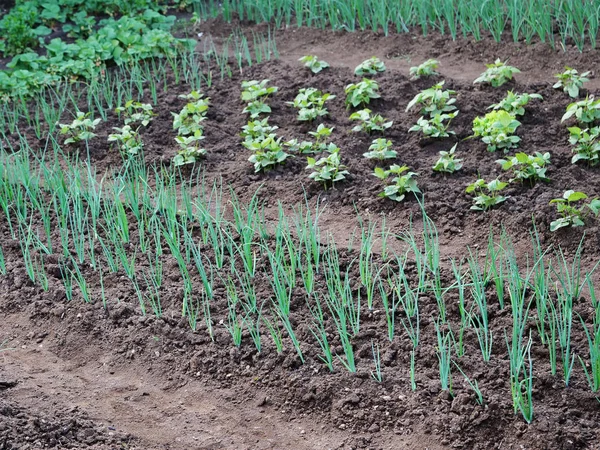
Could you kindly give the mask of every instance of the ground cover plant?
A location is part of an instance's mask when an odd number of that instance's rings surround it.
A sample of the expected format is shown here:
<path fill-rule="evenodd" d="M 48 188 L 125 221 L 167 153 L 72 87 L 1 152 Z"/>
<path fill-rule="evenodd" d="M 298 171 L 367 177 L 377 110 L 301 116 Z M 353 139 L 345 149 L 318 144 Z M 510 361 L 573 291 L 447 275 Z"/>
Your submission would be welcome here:
<path fill-rule="evenodd" d="M 77 10 L 75 1 L 32 2 L 28 28 L 44 26 L 74 36 L 29 44 L 0 75 L 0 199 L 0 308 L 6 320 L 1 330 L 0 405 L 0 442 L 37 447 L 245 447 L 258 438 L 238 425 L 248 420 L 285 422 L 281 447 L 298 448 L 321 440 L 326 447 L 555 448 L 591 448 L 597 440 L 599 374 L 598 229 L 597 118 L 594 82 L 581 99 L 572 100 L 543 67 L 583 66 L 576 47 L 586 46 L 585 58 L 593 62 L 597 11 L 584 3 L 477 4 L 467 0 L 369 4 L 352 0 L 313 2 L 193 2 L 189 5 L 143 1 L 122 7 L 94 2 Z M 489 34 L 496 39 L 521 41 L 510 62 L 522 70 L 508 92 L 472 86 L 482 54 L 447 38 Z M 126 438 L 120 432 L 153 428 L 159 415 L 176 431 L 163 437 L 141 432 Z M 206 420 L 227 428 L 227 436 L 200 437 L 195 424 Z M 349 34 L 295 27 L 306 24 L 347 30 L 372 29 L 378 33 Z M 24 356 L 31 369 L 12 387 L 9 376 Z M 212 395 L 224 388 L 228 397 L 204 406 L 198 385 Z M 485 58 L 507 60 L 503 49 L 486 45 Z M 368 78 L 355 74 L 355 64 L 375 53 L 381 58 L 362 65 Z M 417 25 L 426 35 L 383 36 Z M 538 52 L 550 41 L 566 54 Z M 60 396 L 44 403 L 49 381 Z M 356 56 L 330 50 L 330 40 L 340 49 L 356 48 Z M 318 57 L 297 61 L 303 55 L 322 55 L 333 64 L 328 69 Z M 245 24 L 233 34 L 223 19 Z M 164 14 L 168 6 L 177 8 L 179 19 Z M 485 149 L 505 151 L 500 160 Z"/>

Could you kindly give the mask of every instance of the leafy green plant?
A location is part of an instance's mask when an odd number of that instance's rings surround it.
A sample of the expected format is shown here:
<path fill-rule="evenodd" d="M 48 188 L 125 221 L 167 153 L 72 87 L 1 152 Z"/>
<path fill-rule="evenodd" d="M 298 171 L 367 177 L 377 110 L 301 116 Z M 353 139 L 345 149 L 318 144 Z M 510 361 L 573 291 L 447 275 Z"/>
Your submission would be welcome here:
<path fill-rule="evenodd" d="M 270 106 L 260 100 L 256 100 L 251 102 L 244 108 L 242 112 L 249 114 L 251 119 L 256 119 L 262 114 L 270 114 L 271 110 Z"/>
<path fill-rule="evenodd" d="M 527 181 L 533 184 L 539 180 L 546 181 L 550 181 L 546 176 L 547 166 L 550 162 L 550 153 L 547 152 L 543 154 L 537 151 L 534 155 L 528 155 L 522 152 L 519 152 L 513 157 L 506 159 L 500 159 L 496 161 L 505 171 L 512 170 L 513 172 L 513 177 L 510 181 L 512 182 L 516 180 L 523 182 Z"/>
<path fill-rule="evenodd" d="M 445 82 L 443 81 L 427 89 L 422 91 L 413 98 L 406 107 L 406 111 L 408 111 L 417 105 L 421 107 L 420 113 L 424 115 L 429 115 L 430 117 L 456 110 L 454 104 L 457 100 L 451 96 L 456 95 L 456 91 L 452 90 L 442 90 Z"/>
<path fill-rule="evenodd" d="M 108 137 L 108 142 L 116 142 L 121 153 L 127 156 L 134 156 L 140 153 L 143 148 L 143 143 L 137 130 L 132 129 L 130 125 L 126 125 L 122 128 L 113 127 L 113 128 L 117 133 L 110 134 Z"/>
<path fill-rule="evenodd" d="M 329 185 L 333 186 L 337 182 L 344 180 L 349 173 L 346 166 L 341 163 L 339 153 L 340 149 L 335 146 L 328 150 L 330 154 L 317 160 L 311 157 L 307 157 L 308 164 L 305 170 L 312 170 L 312 173 L 309 174 L 309 178 L 315 181 L 322 182 L 326 190 Z"/>
<path fill-rule="evenodd" d="M 440 74 L 437 71 L 439 65 L 439 61 L 433 59 L 429 59 L 424 62 L 418 66 L 412 67 L 408 70 L 412 80 L 416 80 L 422 77 L 427 77 Z"/>
<path fill-rule="evenodd" d="M 190 100 L 179 113 L 171 113 L 173 117 L 173 129 L 177 131 L 178 135 L 183 136 L 194 135 L 196 131 L 202 129 L 201 123 L 205 120 L 209 106 L 210 98 L 204 98 L 202 94 L 197 91 L 193 91 L 189 94 L 179 96 L 182 98 Z M 147 110 L 139 114 L 142 117 L 147 114 Z"/>
<path fill-rule="evenodd" d="M 241 137 L 247 141 L 251 141 L 259 139 L 268 136 L 275 136 L 274 132 L 279 128 L 268 124 L 268 117 L 261 120 L 248 121 L 247 125 L 242 127 Z"/>
<path fill-rule="evenodd" d="M 388 129 L 393 125 L 393 121 L 389 121 L 379 114 L 372 114 L 371 110 L 367 108 L 351 113 L 349 119 L 352 121 L 359 121 L 359 124 L 353 127 L 352 131 L 357 132 L 364 131 L 370 134 L 375 131 L 383 132 Z"/>
<path fill-rule="evenodd" d="M 266 79 L 261 81 L 254 80 L 248 81 L 242 81 L 241 86 L 242 89 L 241 98 L 243 102 L 253 102 L 259 99 L 267 98 L 268 96 L 277 92 L 278 88 L 274 86 L 269 87 L 267 86 L 270 80 Z"/>
<path fill-rule="evenodd" d="M 315 74 L 320 72 L 324 69 L 329 67 L 329 64 L 327 62 L 320 60 L 314 55 L 307 55 L 299 59 L 300 62 L 304 63 L 304 66 L 308 68 Z"/>
<path fill-rule="evenodd" d="M 204 139 L 204 137 L 201 130 L 196 130 L 194 134 L 190 136 L 177 136 L 175 139 L 180 148 L 180 149 L 173 159 L 174 166 L 179 166 L 189 164 L 193 164 L 206 154 L 206 150 L 200 146 L 200 141 Z"/>
<path fill-rule="evenodd" d="M 128 100 L 124 106 L 116 108 L 115 112 L 120 115 L 123 115 L 125 125 L 138 124 L 138 123 L 143 126 L 147 126 L 156 115 L 153 111 L 152 105 L 131 100 Z"/>
<path fill-rule="evenodd" d="M 483 83 L 491 84 L 494 87 L 498 87 L 513 79 L 513 75 L 516 73 L 520 73 L 520 70 L 512 66 L 506 65 L 506 62 L 503 62 L 499 59 L 498 59 L 492 64 L 486 64 L 487 70 L 482 73 L 474 82 L 474 84 Z"/>
<path fill-rule="evenodd" d="M 275 138 L 272 134 L 261 139 L 250 141 L 244 141 L 243 145 L 254 153 L 247 160 L 254 164 L 255 172 L 267 171 L 271 169 L 275 166 L 284 162 L 290 155 L 284 151 L 281 142 L 281 138 Z"/>
<path fill-rule="evenodd" d="M 314 142 L 308 141 L 298 141 L 298 139 L 293 139 L 284 143 L 285 146 L 289 148 L 292 152 L 296 153 L 305 154 L 312 154 L 318 152 L 319 150 L 315 148 Z"/>
<path fill-rule="evenodd" d="M 497 110 L 489 113 L 482 117 L 475 117 L 473 124 L 473 137 L 482 137 L 482 141 L 487 145 L 488 151 L 494 151 L 497 149 L 504 149 L 505 152 L 511 148 L 517 147 L 520 141 L 519 137 L 514 135 L 515 131 L 521 124 L 513 115 L 503 110 Z"/>
<path fill-rule="evenodd" d="M 91 112 L 84 113 L 78 110 L 75 118 L 71 124 L 60 124 L 61 129 L 60 131 L 62 135 L 70 135 L 65 141 L 65 144 L 77 143 L 81 141 L 87 141 L 97 135 L 92 132 L 100 122 L 100 117 L 94 120 L 90 119 Z"/>
<path fill-rule="evenodd" d="M 542 100 L 543 98 L 540 94 L 517 94 L 512 91 L 508 91 L 507 96 L 497 104 L 493 104 L 488 107 L 488 109 L 503 110 L 511 114 L 515 115 L 524 115 L 525 111 L 524 107 L 528 104 L 531 99 L 537 99 Z"/>
<path fill-rule="evenodd" d="M 288 102 L 286 103 L 298 109 L 298 121 L 312 121 L 318 118 L 328 115 L 328 111 L 325 107 L 325 102 L 335 98 L 336 96 L 328 93 L 324 93 L 317 89 L 313 88 L 302 88 L 296 96 L 293 102 Z"/>
<path fill-rule="evenodd" d="M 591 123 L 599 119 L 600 119 L 600 99 L 595 100 L 593 96 L 590 96 L 583 100 L 569 104 L 565 113 L 561 119 L 561 123 L 574 116 L 579 123 Z"/>
<path fill-rule="evenodd" d="M 589 198 L 585 193 L 571 190 L 566 190 L 561 198 L 556 198 L 550 201 L 550 204 L 556 204 L 557 211 L 561 217 L 551 222 L 550 227 L 551 232 L 564 227 L 577 227 L 586 225 L 584 221 L 589 211 L 597 217 L 600 212 L 600 199 L 594 198 L 587 203 L 576 206 L 576 204 Z"/>
<path fill-rule="evenodd" d="M 571 161 L 574 164 L 581 160 L 586 161 L 592 166 L 597 165 L 600 161 L 600 142 L 598 138 L 600 135 L 600 127 L 597 127 L 582 129 L 578 127 L 570 127 L 568 128 L 570 135 L 569 142 L 575 146 L 573 150 L 574 154 Z"/>
<path fill-rule="evenodd" d="M 374 56 L 364 61 L 356 67 L 354 73 L 359 76 L 370 75 L 374 75 L 378 73 L 383 72 L 386 70 L 385 64 L 377 57 Z"/>
<path fill-rule="evenodd" d="M 379 87 L 378 83 L 376 81 L 364 78 L 361 82 L 349 84 L 345 88 L 346 99 L 345 103 L 348 108 L 369 104 L 371 100 L 380 98 L 380 94 L 378 93 Z"/>
<path fill-rule="evenodd" d="M 309 133 L 315 140 L 313 147 L 314 151 L 323 151 L 328 149 L 327 139 L 331 136 L 334 127 L 329 128 L 323 124 L 319 124 L 316 131 L 310 131 Z"/>
<path fill-rule="evenodd" d="M 437 114 L 428 119 L 424 117 L 420 117 L 415 125 L 408 130 L 410 132 L 421 132 L 426 136 L 432 138 L 448 137 L 455 132 L 448 130 L 451 120 L 457 116 L 458 111 L 447 114 Z"/>
<path fill-rule="evenodd" d="M 5 57 L 15 55 L 36 47 L 38 47 L 41 37 L 50 34 L 51 30 L 47 27 L 43 25 L 36 26 L 37 22 L 37 13 L 34 7 L 26 2 L 13 8 L 10 13 L 4 16 L 0 22 L 0 51 Z"/>
<path fill-rule="evenodd" d="M 410 171 L 409 167 L 405 165 L 401 166 L 397 165 L 393 165 L 387 170 L 377 167 L 374 169 L 374 176 L 384 181 L 391 177 L 392 184 L 385 187 L 383 192 L 380 193 L 379 196 L 400 202 L 404 199 L 407 193 L 417 194 L 421 192 L 417 185 L 417 181 L 415 178 L 418 174 Z"/>
<path fill-rule="evenodd" d="M 504 202 L 507 198 L 498 193 L 507 187 L 508 183 L 495 179 L 488 183 L 483 179 L 478 179 L 466 188 L 466 192 L 470 194 L 474 194 L 472 210 L 478 210 L 485 211 Z"/>
<path fill-rule="evenodd" d="M 569 94 L 570 97 L 575 98 L 579 97 L 579 92 L 584 83 L 590 81 L 586 77 L 590 75 L 589 71 L 579 74 L 577 70 L 567 66 L 564 72 L 555 75 L 558 80 L 553 86 L 553 88 L 558 89 L 562 88 L 564 92 Z"/>
<path fill-rule="evenodd" d="M 63 32 L 67 33 L 67 36 L 73 38 L 80 38 L 84 39 L 89 37 L 93 33 L 96 22 L 95 18 L 87 14 L 87 11 L 79 11 L 71 16 L 72 23 L 64 24 L 62 28 Z"/>
<path fill-rule="evenodd" d="M 462 168 L 462 160 L 457 158 L 456 157 L 455 152 L 457 147 L 457 143 L 448 151 L 439 151 L 440 157 L 436 163 L 433 167 L 433 170 L 437 172 L 448 173 L 453 173 Z"/>
<path fill-rule="evenodd" d="M 382 160 L 395 158 L 397 156 L 397 152 L 392 149 L 392 141 L 381 138 L 378 138 L 373 141 L 369 148 L 369 152 L 363 154 L 364 157 L 368 159 Z"/>

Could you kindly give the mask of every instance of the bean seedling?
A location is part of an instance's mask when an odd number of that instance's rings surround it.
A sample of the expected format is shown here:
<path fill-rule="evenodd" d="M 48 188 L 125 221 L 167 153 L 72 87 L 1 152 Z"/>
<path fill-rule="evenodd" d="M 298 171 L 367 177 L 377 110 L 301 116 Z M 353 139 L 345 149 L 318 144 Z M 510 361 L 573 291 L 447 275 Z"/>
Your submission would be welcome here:
<path fill-rule="evenodd" d="M 386 70 L 385 64 L 378 58 L 374 56 L 364 61 L 355 68 L 355 74 L 359 76 L 370 75 L 374 75 L 378 73 L 383 72 Z"/>
<path fill-rule="evenodd" d="M 307 55 L 299 59 L 300 62 L 304 63 L 304 66 L 308 68 L 315 74 L 319 73 L 324 69 L 329 67 L 329 64 L 327 62 L 320 60 L 314 55 Z"/>
<path fill-rule="evenodd" d="M 415 125 L 408 130 L 410 132 L 416 132 L 421 131 L 426 137 L 434 138 L 449 137 L 450 134 L 456 134 L 452 131 L 448 131 L 451 120 L 457 116 L 458 111 L 447 114 L 437 114 L 428 119 L 424 117 L 420 117 Z"/>
<path fill-rule="evenodd" d="M 316 139 L 313 146 L 314 151 L 323 151 L 328 149 L 327 139 L 331 136 L 334 127 L 328 128 L 324 124 L 320 124 L 317 128 L 317 130 L 309 132 L 309 136 L 310 135 Z"/>
<path fill-rule="evenodd" d="M 378 93 L 379 87 L 378 83 L 376 81 L 364 78 L 361 82 L 349 84 L 345 88 L 346 99 L 345 103 L 348 108 L 369 104 L 371 100 L 380 98 L 380 94 Z"/>
<path fill-rule="evenodd" d="M 543 154 L 537 151 L 534 156 L 519 152 L 513 157 L 506 159 L 500 159 L 495 162 L 501 165 L 503 170 L 507 171 L 512 169 L 514 178 L 511 179 L 510 182 L 517 180 L 524 182 L 526 181 L 532 184 L 539 180 L 546 181 L 550 181 L 546 176 L 546 165 L 550 164 L 550 153 L 547 152 Z"/>
<path fill-rule="evenodd" d="M 60 124 L 62 135 L 69 135 L 69 136 L 64 143 L 68 145 L 69 144 L 77 143 L 81 141 L 87 141 L 97 135 L 93 131 L 100 122 L 100 117 L 94 120 L 90 119 L 91 112 L 84 113 L 78 110 L 75 118 L 71 124 Z"/>
<path fill-rule="evenodd" d="M 206 150 L 200 146 L 200 141 L 204 139 L 204 137 L 201 130 L 196 130 L 194 134 L 190 136 L 177 136 L 175 139 L 180 148 L 178 154 L 173 159 L 174 166 L 179 166 L 187 164 L 193 164 L 203 156 L 206 154 Z"/>
<path fill-rule="evenodd" d="M 124 116 L 124 125 L 139 124 L 142 126 L 147 126 L 156 115 L 153 111 L 152 105 L 134 101 L 129 99 L 124 106 L 116 108 L 115 112 L 120 115 Z"/>
<path fill-rule="evenodd" d="M 569 104 L 565 113 L 561 119 L 561 123 L 574 116 L 579 123 L 585 123 L 585 124 L 594 122 L 600 118 L 600 99 L 596 100 L 591 96 L 583 100 Z"/>
<path fill-rule="evenodd" d="M 123 155 L 134 156 L 140 153 L 143 147 L 143 143 L 137 130 L 133 130 L 130 125 L 126 125 L 122 128 L 113 127 L 113 129 L 118 132 L 108 135 L 108 142 L 116 142 L 120 151 Z"/>
<path fill-rule="evenodd" d="M 319 90 L 314 88 L 302 88 L 296 96 L 293 102 L 288 102 L 286 103 L 298 109 L 298 121 L 312 121 L 318 118 L 328 115 L 328 112 L 324 105 L 326 101 L 336 98 L 335 96 L 328 93 L 323 93 Z"/>
<path fill-rule="evenodd" d="M 439 151 L 440 157 L 436 163 L 433 167 L 433 170 L 437 172 L 448 173 L 453 173 L 462 168 L 462 160 L 455 157 L 455 152 L 457 147 L 457 143 L 448 151 Z"/>
<path fill-rule="evenodd" d="M 474 82 L 474 84 L 483 83 L 491 84 L 494 87 L 498 87 L 513 79 L 513 75 L 516 73 L 520 73 L 520 70 L 512 66 L 507 65 L 498 58 L 493 64 L 486 64 L 487 70 L 482 73 Z"/>
<path fill-rule="evenodd" d="M 420 113 L 424 115 L 428 115 L 432 117 L 436 115 L 456 110 L 454 104 L 457 99 L 452 97 L 457 92 L 453 90 L 443 90 L 444 80 L 428 89 L 422 91 L 413 98 L 406 107 L 406 111 L 408 111 L 418 104 L 421 108 Z"/>
<path fill-rule="evenodd" d="M 574 164 L 581 160 L 587 161 L 589 165 L 594 166 L 600 162 L 600 142 L 597 140 L 600 135 L 600 127 L 594 127 L 590 129 L 582 129 L 578 127 L 569 127 L 570 136 L 569 141 L 574 146 L 573 150 L 574 154 L 571 161 Z"/>
<path fill-rule="evenodd" d="M 504 149 L 505 152 L 512 148 L 517 147 L 520 141 L 519 137 L 513 134 L 521 124 L 513 115 L 503 110 L 497 110 L 489 113 L 482 117 L 475 117 L 473 124 L 473 137 L 482 137 L 482 141 L 487 145 L 487 149 L 492 152 L 498 149 Z"/>
<path fill-rule="evenodd" d="M 252 102 L 261 98 L 267 98 L 268 96 L 277 92 L 278 88 L 274 86 L 268 87 L 267 86 L 270 80 L 266 79 L 259 82 L 255 80 L 247 81 L 242 81 L 241 85 L 242 89 L 241 98 L 243 102 Z"/>
<path fill-rule="evenodd" d="M 379 114 L 372 114 L 371 110 L 367 108 L 357 111 L 351 114 L 349 118 L 352 121 L 359 121 L 359 124 L 353 127 L 352 131 L 357 132 L 364 131 L 370 134 L 375 131 L 383 132 L 388 129 L 393 125 L 393 121 L 389 121 Z"/>
<path fill-rule="evenodd" d="M 309 178 L 315 181 L 322 182 L 325 188 L 329 185 L 333 186 L 337 182 L 345 179 L 349 174 L 345 165 L 341 164 L 339 153 L 340 149 L 336 145 L 327 150 L 331 153 L 327 157 L 323 157 L 318 160 L 311 157 L 307 157 L 308 166 L 305 169 L 314 171 L 309 176 Z"/>
<path fill-rule="evenodd" d="M 290 155 L 283 150 L 281 143 L 281 138 L 276 138 L 270 135 L 261 139 L 250 141 L 244 141 L 243 145 L 250 150 L 254 152 L 248 159 L 248 161 L 254 164 L 255 172 L 267 171 L 271 169 L 275 166 L 284 162 Z"/>
<path fill-rule="evenodd" d="M 415 178 L 418 174 L 410 171 L 409 167 L 405 165 L 401 166 L 397 165 L 392 165 L 389 170 L 385 170 L 377 166 L 374 171 L 374 176 L 382 180 L 387 180 L 391 175 L 393 184 L 386 186 L 383 191 L 378 195 L 381 197 L 388 198 L 400 202 L 405 198 L 406 194 L 411 192 L 416 194 L 421 192 L 417 185 L 417 181 Z"/>
<path fill-rule="evenodd" d="M 427 77 L 440 74 L 437 71 L 439 65 L 439 61 L 433 59 L 429 59 L 424 62 L 418 66 L 412 67 L 408 70 L 412 80 L 416 80 L 422 77 Z"/>
<path fill-rule="evenodd" d="M 466 192 L 475 195 L 473 199 L 473 204 L 471 207 L 472 210 L 486 211 L 493 207 L 502 203 L 508 198 L 500 195 L 499 192 L 507 187 L 508 183 L 495 179 L 488 183 L 483 179 L 478 179 L 466 188 Z"/>
<path fill-rule="evenodd" d="M 579 97 L 579 92 L 584 83 L 590 81 L 586 77 L 590 75 L 589 71 L 579 74 L 577 70 L 567 66 L 564 72 L 555 75 L 558 80 L 553 86 L 553 88 L 558 89 L 562 88 L 564 92 L 568 94 L 571 98 L 575 98 Z"/>
<path fill-rule="evenodd" d="M 373 141 L 369 148 L 369 152 L 363 154 L 364 157 L 368 159 L 382 160 L 395 158 L 397 156 L 397 152 L 391 149 L 392 145 L 392 141 L 381 138 L 378 138 Z"/>
<path fill-rule="evenodd" d="M 556 204 L 557 211 L 561 217 L 551 222 L 550 227 L 551 232 L 564 227 L 577 227 L 586 225 L 584 221 L 589 209 L 596 217 L 600 212 L 600 199 L 595 198 L 586 203 L 579 206 L 574 205 L 589 198 L 585 193 L 571 190 L 567 190 L 561 198 L 556 198 L 550 201 L 550 204 Z"/>
<path fill-rule="evenodd" d="M 242 112 L 249 114 L 251 119 L 256 119 L 262 114 L 270 114 L 271 110 L 270 106 L 260 100 L 256 100 L 251 102 L 244 108 Z"/>
<path fill-rule="evenodd" d="M 524 107 L 528 104 L 531 99 L 537 99 L 542 100 L 543 98 L 540 94 L 517 94 L 512 91 L 508 91 L 507 96 L 497 104 L 493 104 L 488 107 L 488 109 L 503 110 L 511 114 L 515 115 L 524 115 L 525 111 Z"/>

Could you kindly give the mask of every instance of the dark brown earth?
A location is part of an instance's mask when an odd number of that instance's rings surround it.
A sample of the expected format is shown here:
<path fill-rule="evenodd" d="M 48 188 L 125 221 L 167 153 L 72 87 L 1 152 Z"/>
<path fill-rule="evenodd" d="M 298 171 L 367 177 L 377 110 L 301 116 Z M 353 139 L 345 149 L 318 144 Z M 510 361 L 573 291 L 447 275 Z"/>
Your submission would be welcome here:
<path fill-rule="evenodd" d="M 110 303 L 106 311 L 100 303 L 66 302 L 61 280 L 52 277 L 48 293 L 28 284 L 17 243 L 9 239 L 5 217 L 1 217 L 0 240 L 6 256 L 8 274 L 0 279 L 0 310 L 4 318 L 0 338 L 11 349 L 0 353 L 0 382 L 17 385 L 0 391 L 0 449 L 74 448 L 211 449 L 415 448 L 548 449 L 598 448 L 600 407 L 577 364 L 568 389 L 559 377 L 551 377 L 546 349 L 533 345 L 535 421 L 529 425 L 513 413 L 503 330 L 511 324 L 510 314 L 491 301 L 490 318 L 495 337 L 492 361 L 484 365 L 474 334 L 466 336 L 466 355 L 459 361 L 463 370 L 478 381 L 487 405 L 479 407 L 459 373 L 454 373 L 454 397 L 440 392 L 433 321 L 437 308 L 434 297 L 421 298 L 422 342 L 417 353 L 417 391 L 411 392 L 408 373 L 410 343 L 400 327 L 394 342 L 385 340 L 385 320 L 380 312 L 363 310 L 360 335 L 354 340 L 358 372 L 352 375 L 341 368 L 331 375 L 316 357 L 319 351 L 308 330 L 309 314 L 300 295 L 292 311 L 307 360 L 303 366 L 289 345 L 280 356 L 265 336 L 265 349 L 258 355 L 247 335 L 237 350 L 221 321 L 226 318 L 225 289 L 217 284 L 213 309 L 216 337 L 212 343 L 203 329 L 193 333 L 180 315 L 176 264 L 166 268 L 165 277 L 174 280 L 166 288 L 165 317 L 140 316 L 134 291 L 123 276 L 113 275 L 104 281 Z M 369 107 L 395 122 L 385 136 L 393 141 L 399 155 L 396 163 L 409 165 L 417 173 L 428 213 L 438 226 L 443 257 L 466 257 L 466 246 L 485 247 L 490 227 L 497 231 L 502 225 L 512 237 L 523 260 L 529 251 L 532 215 L 545 245 L 561 246 L 570 257 L 585 232 L 587 236 L 583 265 L 589 268 L 600 259 L 600 233 L 592 220 L 586 228 L 549 233 L 549 222 L 557 217 L 548 202 L 568 189 L 582 190 L 591 196 L 600 195 L 599 169 L 571 164 L 568 134 L 560 119 L 571 99 L 552 88 L 553 74 L 566 65 L 594 71 L 600 61 L 597 51 L 557 53 L 543 45 L 452 42 L 440 36 L 418 37 L 409 34 L 387 38 L 369 33 L 348 34 L 292 29 L 276 34 L 281 59 L 245 69 L 205 91 L 213 103 L 205 126 L 207 157 L 202 166 L 208 180 L 220 178 L 246 200 L 259 188 L 270 217 L 279 200 L 288 207 L 303 201 L 305 191 L 311 203 L 320 198 L 328 206 L 320 223 L 342 244 L 357 223 L 355 207 L 363 216 L 384 217 L 394 233 L 407 229 L 411 215 L 419 226 L 420 210 L 415 198 L 399 204 L 377 198 L 382 186 L 371 174 L 373 165 L 362 157 L 371 140 L 365 135 L 353 133 L 343 101 L 343 86 L 356 80 L 352 67 L 373 54 L 383 59 L 389 71 L 377 76 L 382 97 Z M 245 122 L 239 97 L 241 80 L 268 78 L 280 91 L 270 99 L 271 121 L 285 139 L 302 138 L 315 126 L 297 123 L 294 110 L 286 105 L 301 87 L 315 87 L 338 96 L 328 104 L 331 115 L 323 122 L 336 128 L 332 136 L 352 176 L 328 192 L 308 181 L 304 158 L 296 157 L 266 175 L 255 174 L 237 134 Z M 509 188 L 510 199 L 497 209 L 485 214 L 468 211 L 472 201 L 463 189 L 480 175 L 487 179 L 504 175 L 494 161 L 503 155 L 488 152 L 478 140 L 467 140 L 473 118 L 505 95 L 507 89 L 544 95 L 544 100 L 530 103 L 518 132 L 524 152 L 551 152 L 550 183 Z M 459 115 L 452 126 L 457 138 L 425 143 L 408 130 L 419 116 L 416 112 L 405 112 L 406 105 L 417 92 L 442 79 L 457 92 Z M 167 163 L 175 153 L 171 113 L 185 104 L 177 95 L 189 92 L 188 86 L 170 84 L 169 92 L 159 94 L 158 116 L 144 134 L 147 163 Z M 471 81 L 497 56 L 522 70 L 514 82 L 498 89 L 475 87 Z M 97 130 L 98 137 L 91 142 L 91 158 L 101 171 L 121 164 L 120 156 L 106 146 L 106 136 L 117 123 L 115 116 Z M 456 143 L 465 168 L 445 178 L 430 171 L 440 152 Z M 441 60 L 440 77 L 430 80 L 408 81 L 408 68 L 432 57 Z M 331 69 L 314 76 L 295 61 L 310 52 L 332 63 Z M 372 339 L 380 343 L 384 382 L 372 381 Z M 580 325 L 574 326 L 573 349 L 584 355 L 585 338 Z M 575 308 L 587 320 L 592 312 L 588 298 L 582 298 Z M 451 323 L 459 319 L 455 298 L 447 298 Z M 200 30 L 224 35 L 223 25 L 213 23 Z M 342 250 L 343 266 L 356 255 Z M 588 86 L 592 95 L 600 87 L 594 79 Z M 265 279 L 260 292 L 267 297 L 268 284 Z"/>

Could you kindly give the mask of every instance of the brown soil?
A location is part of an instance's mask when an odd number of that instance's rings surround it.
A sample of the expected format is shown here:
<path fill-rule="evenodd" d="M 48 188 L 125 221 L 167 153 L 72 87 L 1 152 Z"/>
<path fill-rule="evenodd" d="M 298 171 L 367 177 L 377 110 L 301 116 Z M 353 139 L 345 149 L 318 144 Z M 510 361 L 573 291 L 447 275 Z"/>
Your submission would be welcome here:
<path fill-rule="evenodd" d="M 411 392 L 408 373 L 410 343 L 398 325 L 397 338 L 391 343 L 384 339 L 385 321 L 381 312 L 365 310 L 361 318 L 361 332 L 354 342 L 359 373 L 350 375 L 341 368 L 331 375 L 317 358 L 318 348 L 308 331 L 309 316 L 302 297 L 295 301 L 294 318 L 307 360 L 303 366 L 289 345 L 280 356 L 264 336 L 265 348 L 259 355 L 246 335 L 239 350 L 219 321 L 227 318 L 224 287 L 217 284 L 213 315 L 217 337 L 212 343 L 203 329 L 193 333 L 185 320 L 178 319 L 180 293 L 175 264 L 165 272 L 168 282 L 164 318 L 140 317 L 133 287 L 117 274 L 105 280 L 110 307 L 66 301 L 59 277 L 51 278 L 48 293 L 28 284 L 17 243 L 10 240 L 4 216 L 0 221 L 1 243 L 7 259 L 8 276 L 0 278 L 0 310 L 5 318 L 0 335 L 14 349 L 0 354 L 0 449 L 75 448 L 203 449 L 424 448 L 513 448 L 546 449 L 597 448 L 600 407 L 578 366 L 569 387 L 550 374 L 546 349 L 534 345 L 534 422 L 529 425 L 513 414 L 503 329 L 511 325 L 510 314 L 493 303 L 490 314 L 495 341 L 492 361 L 484 364 L 474 335 L 468 335 L 461 367 L 480 384 L 487 406 L 479 407 L 459 373 L 454 373 L 454 397 L 440 393 L 433 321 L 437 306 L 434 298 L 422 297 L 422 343 L 417 353 L 417 391 Z M 576 229 L 551 234 L 547 228 L 556 215 L 548 202 L 567 189 L 583 190 L 591 196 L 600 194 L 599 170 L 571 164 L 566 127 L 559 120 L 571 99 L 551 87 L 553 74 L 567 64 L 582 70 L 594 69 L 600 61 L 597 51 L 554 53 L 542 45 L 454 42 L 439 36 L 419 37 L 407 34 L 388 38 L 368 33 L 348 34 L 288 29 L 277 34 L 281 60 L 254 66 L 216 83 L 207 92 L 213 103 L 206 126 L 207 157 L 202 166 L 208 180 L 220 178 L 246 200 L 259 188 L 270 216 L 279 201 L 290 207 L 304 199 L 304 190 L 312 203 L 319 197 L 328 206 L 321 223 L 342 244 L 356 224 L 355 207 L 363 216 L 384 217 L 394 233 L 407 229 L 412 215 L 419 227 L 419 205 L 413 198 L 399 204 L 377 198 L 382 186 L 371 174 L 373 165 L 362 157 L 372 138 L 352 132 L 343 103 L 343 87 L 356 79 L 351 68 L 372 54 L 383 58 L 389 71 L 377 76 L 383 97 L 369 107 L 395 122 L 386 137 L 393 141 L 399 154 L 397 161 L 417 171 L 427 210 L 439 229 L 443 257 L 464 257 L 466 246 L 485 246 L 490 227 L 508 230 L 523 258 L 529 250 L 532 213 L 544 243 L 560 245 L 571 256 L 584 232 Z M 306 178 L 305 159 L 299 156 L 265 175 L 255 174 L 237 133 L 245 122 L 239 98 L 241 80 L 265 78 L 281 90 L 271 99 L 271 122 L 285 139 L 304 138 L 313 127 L 296 121 L 294 110 L 286 105 L 301 87 L 313 86 L 338 96 L 327 105 L 331 114 L 323 123 L 336 127 L 331 139 L 342 149 L 342 158 L 352 175 L 347 181 L 326 192 Z M 472 201 L 463 189 L 479 175 L 485 178 L 504 176 L 495 161 L 503 155 L 489 153 L 481 142 L 467 139 L 473 118 L 505 95 L 507 89 L 544 95 L 544 101 L 532 101 L 518 131 L 524 152 L 551 152 L 550 184 L 510 187 L 510 199 L 498 209 L 484 214 L 468 211 Z M 458 92 L 459 115 L 452 126 L 457 138 L 427 143 L 408 131 L 419 115 L 404 108 L 418 91 L 441 79 Z M 175 154 L 171 113 L 185 104 L 178 96 L 190 88 L 175 84 L 159 95 L 158 116 L 144 134 L 148 163 L 167 161 Z M 471 81 L 497 56 L 522 69 L 515 81 L 499 89 L 475 87 Z M 106 135 L 118 122 L 115 117 L 100 126 L 90 148 L 93 161 L 101 169 L 118 166 L 122 160 L 106 144 Z M 458 173 L 445 178 L 430 171 L 440 152 L 456 143 L 465 167 Z M 440 59 L 442 76 L 431 80 L 408 81 L 408 68 L 430 57 Z M 598 224 L 588 223 L 584 265 L 590 268 L 600 257 Z M 315 76 L 300 67 L 297 58 L 311 52 L 333 64 L 330 69 Z M 373 338 L 381 347 L 384 381 L 378 384 L 371 379 Z M 584 354 L 585 336 L 577 325 L 573 339 L 575 351 Z M 576 308 L 584 318 L 590 318 L 590 303 L 583 298 Z M 453 324 L 459 318 L 454 298 L 448 300 L 448 311 Z M 208 24 L 203 31 L 218 34 L 221 24 Z M 356 255 L 342 251 L 344 265 Z M 598 87 L 595 80 L 588 86 L 592 95 Z M 85 274 L 96 281 L 91 270 Z"/>

